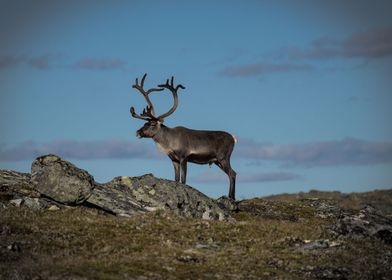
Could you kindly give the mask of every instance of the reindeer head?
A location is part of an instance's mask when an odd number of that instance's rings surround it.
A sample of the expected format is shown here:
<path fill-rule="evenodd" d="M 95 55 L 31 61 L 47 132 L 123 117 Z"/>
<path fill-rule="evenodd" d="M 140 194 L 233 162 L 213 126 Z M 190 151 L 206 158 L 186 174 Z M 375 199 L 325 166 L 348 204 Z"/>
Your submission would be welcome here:
<path fill-rule="evenodd" d="M 137 77 L 135 83 L 132 87 L 137 89 L 144 97 L 146 99 L 147 105 L 146 107 L 140 115 L 135 112 L 134 107 L 131 107 L 130 110 L 132 117 L 140 119 L 147 121 L 144 126 L 139 129 L 135 135 L 139 138 L 147 137 L 145 138 L 151 138 L 155 136 L 161 128 L 165 118 L 172 114 L 176 109 L 178 105 L 178 97 L 177 92 L 179 88 L 185 89 L 185 87 L 180 84 L 174 87 L 174 77 L 171 77 L 170 83 L 168 78 L 165 84 L 159 84 L 157 88 L 152 88 L 146 91 L 143 89 L 145 79 L 147 75 L 145 73 L 139 85 Z M 149 98 L 149 94 L 153 92 L 159 91 L 163 91 L 164 89 L 168 89 L 173 93 L 174 103 L 171 109 L 167 112 L 157 117 L 155 114 L 154 106 Z"/>
<path fill-rule="evenodd" d="M 154 137 L 161 128 L 161 122 L 152 120 L 148 120 L 138 131 L 137 129 L 136 136 L 139 138 L 150 138 Z"/>

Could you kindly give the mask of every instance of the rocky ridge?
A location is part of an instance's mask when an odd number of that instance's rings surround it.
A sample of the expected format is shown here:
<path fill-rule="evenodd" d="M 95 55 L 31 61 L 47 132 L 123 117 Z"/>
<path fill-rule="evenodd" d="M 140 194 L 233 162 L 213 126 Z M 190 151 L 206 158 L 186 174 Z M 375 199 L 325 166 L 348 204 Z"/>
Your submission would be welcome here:
<path fill-rule="evenodd" d="M 223 197 L 216 200 L 209 198 L 191 187 L 155 177 L 151 174 L 135 177 L 119 176 L 104 184 L 97 183 L 89 173 L 54 155 L 46 155 L 33 161 L 31 174 L 0 169 L 0 279 L 254 279 L 389 279 L 392 274 L 392 222 L 391 209 L 392 189 L 359 194 L 320 193 L 316 191 L 270 198 L 255 198 L 235 202 Z"/>
<path fill-rule="evenodd" d="M 186 217 L 200 218 L 207 220 L 231 220 L 231 213 L 241 211 L 266 218 L 297 222 L 300 216 L 295 213 L 299 211 L 297 206 L 282 211 L 282 203 L 268 200 L 253 199 L 236 202 L 224 197 L 215 200 L 206 196 L 192 187 L 169 180 L 157 178 L 151 174 L 135 177 L 119 176 L 104 184 L 97 183 L 88 172 L 55 155 L 45 155 L 33 160 L 31 174 L 18 172 L 10 170 L 0 170 L 0 203 L 5 207 L 9 205 L 18 207 L 23 206 L 36 210 L 44 209 L 53 210 L 70 207 L 83 207 L 96 208 L 114 215 L 128 217 L 135 214 L 161 210 L 168 211 Z M 385 215 L 369 204 L 359 210 L 350 210 L 339 207 L 334 200 L 315 198 L 302 198 L 300 207 L 305 209 L 309 207 L 314 210 L 314 215 L 321 219 L 331 219 L 335 221 L 328 229 L 329 235 L 334 239 L 344 236 L 356 238 L 375 238 L 383 240 L 386 244 L 392 244 L 392 220 L 390 215 Z M 329 246 L 329 241 L 318 241 L 309 245 L 304 240 L 296 242 L 307 248 L 314 246 L 322 247 Z"/>
<path fill-rule="evenodd" d="M 104 184 L 97 183 L 88 172 L 55 155 L 44 155 L 33 161 L 30 174 L 7 170 L 0 170 L 0 181 L 1 195 L 14 206 L 24 205 L 34 209 L 51 209 L 77 206 L 97 208 L 109 213 L 120 216 L 129 216 L 134 214 L 162 210 L 168 210 L 186 217 L 200 218 L 208 220 L 227 220 L 230 216 L 230 212 L 222 206 L 234 203 L 227 198 L 221 198 L 218 202 L 206 196 L 192 187 L 172 181 L 157 178 L 150 174 L 137 177 L 120 176 Z"/>

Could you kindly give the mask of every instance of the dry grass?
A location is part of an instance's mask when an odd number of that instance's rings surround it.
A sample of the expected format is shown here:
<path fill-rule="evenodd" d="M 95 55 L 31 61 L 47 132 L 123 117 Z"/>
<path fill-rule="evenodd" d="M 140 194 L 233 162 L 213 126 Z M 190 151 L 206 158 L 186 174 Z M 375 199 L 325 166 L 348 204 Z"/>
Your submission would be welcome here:
<path fill-rule="evenodd" d="M 289 244 L 288 237 L 310 240 L 315 240 L 328 238 L 326 227 L 335 221 L 331 219 L 321 219 L 314 215 L 315 209 L 302 203 L 298 200 L 282 201 L 256 200 L 248 202 L 254 211 L 241 212 L 235 215 L 236 222 L 206 221 L 181 217 L 165 212 L 158 212 L 124 218 L 108 215 L 94 209 L 74 208 L 56 211 L 33 211 L 23 207 L 19 208 L 13 207 L 0 210 L 0 279 L 7 279 L 46 279 L 52 277 L 52 279 L 178 279 L 288 279 L 311 279 L 323 277 L 333 270 L 333 277 L 356 279 L 386 274 L 382 269 L 387 255 L 391 248 L 379 241 L 369 240 L 359 242 L 354 240 L 345 240 L 343 246 L 314 250 L 303 250 Z M 258 207 L 268 207 L 278 214 L 267 217 L 257 214 Z M 17 244 L 16 249 L 6 249 L 11 244 Z"/>
<path fill-rule="evenodd" d="M 370 204 L 374 206 L 385 214 L 388 215 L 392 215 L 392 189 L 387 189 L 385 190 L 377 190 L 369 192 L 357 193 L 342 193 L 337 191 L 331 192 L 320 191 L 316 190 L 312 190 L 309 192 L 303 192 L 292 194 L 283 194 L 270 196 L 265 198 L 266 199 L 276 201 L 284 201 L 288 202 L 293 201 L 297 201 L 303 199 L 314 198 L 329 199 L 335 202 L 344 209 L 351 209 L 358 210 L 364 207 L 365 205 Z"/>

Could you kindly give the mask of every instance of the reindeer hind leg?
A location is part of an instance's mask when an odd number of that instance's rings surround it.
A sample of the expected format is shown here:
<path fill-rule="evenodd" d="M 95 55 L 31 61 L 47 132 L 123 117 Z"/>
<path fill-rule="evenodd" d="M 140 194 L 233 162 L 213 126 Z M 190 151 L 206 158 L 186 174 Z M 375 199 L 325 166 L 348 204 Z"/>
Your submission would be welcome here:
<path fill-rule="evenodd" d="M 231 168 L 230 161 L 226 160 L 222 160 L 215 163 L 220 168 L 229 176 L 230 182 L 229 198 L 235 200 L 235 186 L 236 176 L 236 172 Z"/>

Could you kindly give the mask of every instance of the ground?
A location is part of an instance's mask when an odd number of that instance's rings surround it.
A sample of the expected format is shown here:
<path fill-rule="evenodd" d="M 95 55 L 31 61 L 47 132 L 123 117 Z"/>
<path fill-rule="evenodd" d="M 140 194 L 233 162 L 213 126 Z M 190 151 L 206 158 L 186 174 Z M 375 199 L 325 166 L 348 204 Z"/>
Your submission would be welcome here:
<path fill-rule="evenodd" d="M 55 208 L 51 210 L 33 210 L 22 205 L 18 207 L 6 203 L 6 198 L 2 197 L 3 203 L 0 212 L 0 279 L 233 279 L 392 279 L 392 245 L 379 238 L 360 238 L 333 235 L 330 230 L 344 210 L 357 210 L 369 203 L 376 207 L 386 217 L 390 218 L 392 213 L 392 190 L 360 194 L 323 193 L 315 191 L 293 195 L 284 195 L 246 200 L 239 203 L 239 210 L 229 221 L 210 221 L 193 218 L 185 218 L 169 212 L 159 211 L 124 217 L 113 216 L 97 209 L 82 207 Z"/>

